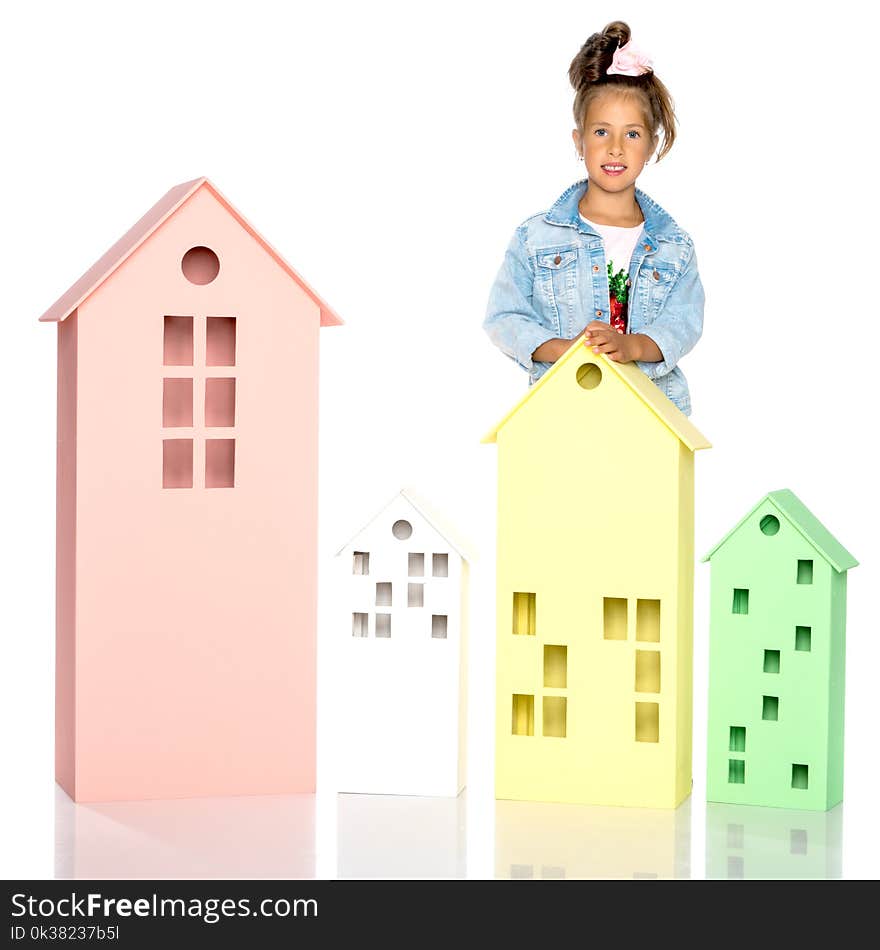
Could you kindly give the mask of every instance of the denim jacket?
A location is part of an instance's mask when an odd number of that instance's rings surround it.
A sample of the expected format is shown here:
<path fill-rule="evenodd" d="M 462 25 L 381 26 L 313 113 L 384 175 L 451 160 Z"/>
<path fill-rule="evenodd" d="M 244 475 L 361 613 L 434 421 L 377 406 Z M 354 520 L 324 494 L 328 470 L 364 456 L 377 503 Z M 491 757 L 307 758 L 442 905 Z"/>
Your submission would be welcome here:
<path fill-rule="evenodd" d="M 579 216 L 578 205 L 588 186 L 588 180 L 580 180 L 567 189 L 547 212 L 530 217 L 516 229 L 491 292 L 483 327 L 498 348 L 530 373 L 530 386 L 550 367 L 549 363 L 533 361 L 531 355 L 538 346 L 553 338 L 573 339 L 592 320 L 610 323 L 609 289 L 602 237 Z M 694 347 L 702 332 L 704 299 L 692 238 L 659 205 L 637 188 L 635 194 L 645 221 L 629 267 L 628 332 L 645 334 L 656 343 L 664 359 L 659 362 L 638 361 L 637 365 L 685 415 L 692 410 L 687 382 L 677 361 Z"/>

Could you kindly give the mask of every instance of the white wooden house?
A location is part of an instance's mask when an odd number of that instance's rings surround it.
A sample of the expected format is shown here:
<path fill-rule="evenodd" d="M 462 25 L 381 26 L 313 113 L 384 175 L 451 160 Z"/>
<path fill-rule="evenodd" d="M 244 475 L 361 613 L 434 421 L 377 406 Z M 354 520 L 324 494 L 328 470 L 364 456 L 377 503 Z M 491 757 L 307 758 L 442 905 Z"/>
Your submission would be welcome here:
<path fill-rule="evenodd" d="M 467 561 L 462 549 L 438 525 L 437 517 L 409 492 L 401 490 L 338 554 L 334 616 L 338 618 L 335 680 L 338 685 L 337 790 L 343 792 L 436 796 L 457 796 L 465 785 Z"/>

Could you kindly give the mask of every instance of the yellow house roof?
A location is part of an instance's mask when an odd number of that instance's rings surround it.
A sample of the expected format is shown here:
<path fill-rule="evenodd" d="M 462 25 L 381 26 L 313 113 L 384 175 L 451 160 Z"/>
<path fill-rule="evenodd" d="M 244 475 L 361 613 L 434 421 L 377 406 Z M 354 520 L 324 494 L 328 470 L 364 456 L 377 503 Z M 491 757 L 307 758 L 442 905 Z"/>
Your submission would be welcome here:
<path fill-rule="evenodd" d="M 481 441 L 486 444 L 495 442 L 498 433 L 527 401 L 536 398 L 543 387 L 547 386 L 569 361 L 585 357 L 606 367 L 625 383 L 629 389 L 649 407 L 660 422 L 672 431 L 674 435 L 692 451 L 711 448 L 711 443 L 638 367 L 635 363 L 619 363 L 587 350 L 583 342 L 577 342 L 526 392 L 523 397 Z"/>

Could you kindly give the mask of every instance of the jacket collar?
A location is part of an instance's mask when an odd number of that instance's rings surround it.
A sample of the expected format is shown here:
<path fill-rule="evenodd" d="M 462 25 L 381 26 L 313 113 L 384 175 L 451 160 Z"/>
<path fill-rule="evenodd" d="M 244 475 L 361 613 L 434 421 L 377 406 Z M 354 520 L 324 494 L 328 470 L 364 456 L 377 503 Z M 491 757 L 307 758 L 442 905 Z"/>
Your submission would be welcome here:
<path fill-rule="evenodd" d="M 674 243 L 687 243 L 687 238 L 671 216 L 652 199 L 636 187 L 635 195 L 644 217 L 644 231 L 647 237 L 654 242 L 662 240 Z M 588 179 L 582 179 L 571 186 L 560 196 L 544 216 L 544 220 L 550 224 L 572 227 L 584 234 L 596 235 L 595 231 L 580 218 L 578 207 L 581 198 L 588 188 Z"/>

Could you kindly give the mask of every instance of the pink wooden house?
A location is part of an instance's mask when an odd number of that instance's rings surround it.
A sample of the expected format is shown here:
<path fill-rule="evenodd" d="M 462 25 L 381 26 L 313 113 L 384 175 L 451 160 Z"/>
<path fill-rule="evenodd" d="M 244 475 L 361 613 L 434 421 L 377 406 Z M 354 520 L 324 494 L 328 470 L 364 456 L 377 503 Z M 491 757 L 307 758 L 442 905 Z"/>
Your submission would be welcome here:
<path fill-rule="evenodd" d="M 56 778 L 76 801 L 307 792 L 315 788 L 318 328 L 342 321 L 206 178 L 173 187 L 39 319 L 58 324 L 56 703 Z"/>

